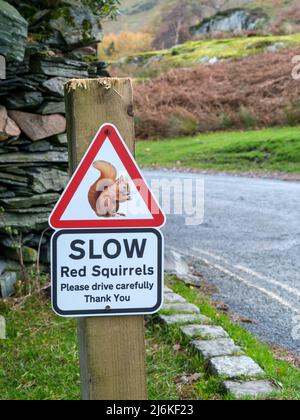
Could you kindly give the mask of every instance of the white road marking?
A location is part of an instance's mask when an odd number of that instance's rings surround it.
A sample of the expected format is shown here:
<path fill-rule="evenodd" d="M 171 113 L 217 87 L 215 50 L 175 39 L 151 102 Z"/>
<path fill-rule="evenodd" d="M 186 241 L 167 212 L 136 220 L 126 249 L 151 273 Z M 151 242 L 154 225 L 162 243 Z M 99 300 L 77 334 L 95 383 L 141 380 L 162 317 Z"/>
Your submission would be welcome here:
<path fill-rule="evenodd" d="M 169 247 L 173 252 L 178 253 L 185 257 L 191 257 L 200 260 L 217 270 L 218 270 L 251 288 L 258 290 L 265 295 L 281 304 L 281 305 L 286 307 L 297 314 L 300 314 L 300 309 L 295 307 L 285 300 L 276 294 L 264 288 L 252 283 L 246 279 L 227 269 L 219 265 L 214 263 L 206 258 L 199 256 L 194 255 L 190 253 L 189 254 L 185 254 L 177 249 L 173 248 L 174 247 Z"/>
<path fill-rule="evenodd" d="M 267 283 L 280 287 L 290 293 L 298 297 L 300 297 L 300 290 L 289 286 L 280 282 L 272 277 L 266 276 L 251 269 L 242 265 L 233 265 L 232 267 L 240 271 L 242 271 L 250 275 L 266 282 Z M 193 247 L 192 249 L 195 251 L 202 253 L 211 257 L 217 260 L 225 262 L 228 266 L 231 266 L 230 262 L 223 257 L 217 255 L 213 253 L 206 251 L 202 249 Z"/>

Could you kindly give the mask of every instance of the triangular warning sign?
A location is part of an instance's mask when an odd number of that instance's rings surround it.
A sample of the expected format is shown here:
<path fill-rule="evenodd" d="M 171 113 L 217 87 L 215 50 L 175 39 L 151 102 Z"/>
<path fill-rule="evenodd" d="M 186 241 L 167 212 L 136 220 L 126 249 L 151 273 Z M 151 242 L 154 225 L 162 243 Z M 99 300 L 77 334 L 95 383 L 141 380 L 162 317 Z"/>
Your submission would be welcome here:
<path fill-rule="evenodd" d="M 161 227 L 165 222 L 165 216 L 152 194 L 137 165 L 116 127 L 110 124 L 106 124 L 101 127 L 70 181 L 53 211 L 49 219 L 50 226 L 55 229 L 119 228 Z"/>

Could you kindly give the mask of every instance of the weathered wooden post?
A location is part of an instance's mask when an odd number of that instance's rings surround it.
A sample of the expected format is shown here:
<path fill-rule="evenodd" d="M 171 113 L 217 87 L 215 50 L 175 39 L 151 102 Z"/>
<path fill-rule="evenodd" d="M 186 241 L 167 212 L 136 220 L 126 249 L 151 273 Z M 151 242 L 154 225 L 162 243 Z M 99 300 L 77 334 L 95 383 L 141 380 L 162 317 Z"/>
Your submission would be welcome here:
<path fill-rule="evenodd" d="M 116 317 L 92 318 L 86 318 L 79 320 L 79 338 L 81 373 L 82 398 L 86 400 L 142 400 L 147 398 L 145 367 L 144 316 L 114 316 Z M 134 153 L 134 130 L 132 85 L 130 79 L 106 78 L 108 79 L 76 80 L 69 82 L 66 86 L 66 98 L 70 164 L 71 173 L 73 173 L 88 147 L 96 132 L 103 123 L 113 123 L 119 128 L 130 150 Z"/>

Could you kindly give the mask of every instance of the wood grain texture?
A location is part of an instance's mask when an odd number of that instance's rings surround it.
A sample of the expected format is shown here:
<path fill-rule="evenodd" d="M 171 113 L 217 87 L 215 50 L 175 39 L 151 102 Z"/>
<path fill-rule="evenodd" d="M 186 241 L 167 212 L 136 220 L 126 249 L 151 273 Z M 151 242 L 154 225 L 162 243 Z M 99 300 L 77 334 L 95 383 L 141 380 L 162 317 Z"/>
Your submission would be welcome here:
<path fill-rule="evenodd" d="M 145 363 L 144 317 L 140 316 L 89 318 L 79 320 L 79 342 L 81 374 L 82 399 L 87 400 L 143 400 L 147 398 Z M 114 123 L 121 133 L 130 150 L 134 153 L 134 142 L 133 95 L 130 79 L 89 79 L 69 82 L 66 86 L 66 98 L 70 167 L 71 174 L 73 173 L 99 128 L 104 123 Z"/>

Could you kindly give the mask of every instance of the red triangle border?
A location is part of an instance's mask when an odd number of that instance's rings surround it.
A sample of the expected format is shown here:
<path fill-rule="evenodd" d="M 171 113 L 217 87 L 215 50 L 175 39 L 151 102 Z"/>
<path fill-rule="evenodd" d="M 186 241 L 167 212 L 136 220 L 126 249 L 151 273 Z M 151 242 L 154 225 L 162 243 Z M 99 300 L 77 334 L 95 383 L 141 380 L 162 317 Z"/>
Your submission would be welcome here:
<path fill-rule="evenodd" d="M 160 227 L 164 225 L 165 221 L 165 216 L 152 194 L 148 186 L 145 181 L 146 187 L 139 192 L 152 215 L 154 219 L 131 219 L 111 218 L 95 220 L 61 220 L 62 217 L 87 172 L 92 165 L 99 151 L 107 138 L 108 138 L 122 162 L 132 180 L 140 179 L 144 180 L 131 154 L 116 127 L 111 124 L 104 124 L 101 127 L 66 188 L 55 207 L 49 219 L 49 223 L 52 228 L 56 230 L 61 229 L 79 229 L 102 228 L 130 228 L 153 227 Z"/>

